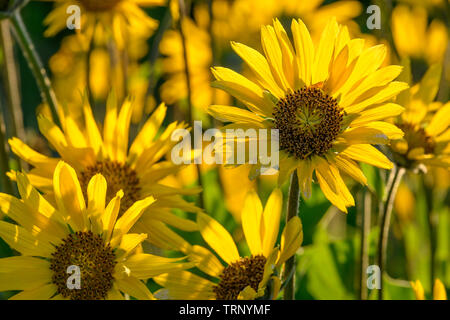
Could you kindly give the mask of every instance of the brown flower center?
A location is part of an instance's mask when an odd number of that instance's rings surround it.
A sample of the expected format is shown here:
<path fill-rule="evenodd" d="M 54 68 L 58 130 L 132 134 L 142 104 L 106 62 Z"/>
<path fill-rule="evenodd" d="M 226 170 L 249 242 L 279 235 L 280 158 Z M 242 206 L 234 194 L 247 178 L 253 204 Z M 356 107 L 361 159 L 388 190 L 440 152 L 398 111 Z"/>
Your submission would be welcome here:
<path fill-rule="evenodd" d="M 213 289 L 217 300 L 236 300 L 242 290 L 248 286 L 250 286 L 257 292 L 259 284 L 262 281 L 263 277 L 266 258 L 261 255 L 254 256 L 243 258 L 225 267 L 220 276 L 220 281 Z"/>
<path fill-rule="evenodd" d="M 106 245 L 101 237 L 90 232 L 79 232 L 71 234 L 58 245 L 50 260 L 51 265 L 50 268 L 53 272 L 52 281 L 57 286 L 57 290 L 64 298 L 68 298 L 74 300 L 100 300 L 106 298 L 108 291 L 113 287 L 113 272 L 116 264 L 115 255 L 109 245 Z M 79 288 L 76 287 L 76 276 L 79 276 Z M 72 265 L 79 270 L 78 275 L 76 270 L 71 269 Z M 72 288 L 69 284 L 73 284 Z"/>
<path fill-rule="evenodd" d="M 107 203 L 113 199 L 118 191 L 123 190 L 124 196 L 122 199 L 119 213 L 119 217 L 133 204 L 140 199 L 140 192 L 139 179 L 135 171 L 126 164 L 119 163 L 114 161 L 104 160 L 106 161 L 98 162 L 92 166 L 85 168 L 87 169 L 80 174 L 80 183 L 86 199 L 86 191 L 90 180 L 94 175 L 99 173 L 103 175 L 107 182 L 107 194 L 106 199 Z"/>
<path fill-rule="evenodd" d="M 306 87 L 288 94 L 283 98 L 278 101 L 273 113 L 275 129 L 279 129 L 279 137 L 280 149 L 285 151 L 290 155 L 300 159 L 305 159 L 313 155 L 322 155 L 330 150 L 341 129 L 344 113 L 343 109 L 339 107 L 336 100 L 325 93 L 320 88 L 314 87 Z"/>
<path fill-rule="evenodd" d="M 122 1 L 123 0 L 80 0 L 80 1 L 87 11 L 107 11 L 113 9 L 118 3 Z"/>
<path fill-rule="evenodd" d="M 408 151 L 417 148 L 423 148 L 425 154 L 429 154 L 434 152 L 435 146 L 435 142 L 433 138 L 427 134 L 425 130 L 421 128 L 416 125 L 408 123 L 405 123 L 396 125 L 404 132 L 404 138 L 408 144 Z"/>

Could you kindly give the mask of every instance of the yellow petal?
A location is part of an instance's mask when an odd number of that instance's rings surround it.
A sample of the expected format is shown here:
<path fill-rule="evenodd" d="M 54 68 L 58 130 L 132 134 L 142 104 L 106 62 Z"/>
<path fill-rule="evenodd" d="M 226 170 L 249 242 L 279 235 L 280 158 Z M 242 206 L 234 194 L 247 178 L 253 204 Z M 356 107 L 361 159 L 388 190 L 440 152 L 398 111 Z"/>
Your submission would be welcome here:
<path fill-rule="evenodd" d="M 137 158 L 142 152 L 144 150 L 150 146 L 158 131 L 164 119 L 166 114 L 167 108 L 163 102 L 153 113 L 139 132 L 139 133 L 134 140 L 130 148 L 129 157 L 132 161 Z"/>
<path fill-rule="evenodd" d="M 154 300 L 153 296 L 150 291 L 147 287 L 142 281 L 137 279 L 133 277 L 124 278 L 115 280 L 115 283 L 118 289 L 124 293 L 128 294 L 133 297 L 140 300 Z"/>
<path fill-rule="evenodd" d="M 420 281 L 418 280 L 414 281 L 416 282 L 410 282 L 412 288 L 413 288 L 416 298 L 416 300 L 425 300 L 425 296 L 423 287 Z"/>
<path fill-rule="evenodd" d="M 19 256 L 0 259 L 0 291 L 25 290 L 34 289 L 51 282 L 53 272 L 50 269 L 50 263 L 43 259 L 28 257 Z"/>
<path fill-rule="evenodd" d="M 120 208 L 121 199 L 124 195 L 121 189 L 116 195 L 109 203 L 106 208 L 101 218 L 103 227 L 103 239 L 107 242 L 109 242 L 114 229 L 114 226 L 116 222 Z"/>
<path fill-rule="evenodd" d="M 87 192 L 88 198 L 88 208 L 94 212 L 98 214 L 104 212 L 105 206 L 106 197 L 107 189 L 107 183 L 105 178 L 100 174 L 95 174 L 91 179 L 88 184 Z"/>
<path fill-rule="evenodd" d="M 261 224 L 261 219 L 263 208 L 260 200 L 257 194 L 254 190 L 248 191 L 248 193 L 244 201 L 244 204 L 241 216 L 242 216 L 242 225 L 245 237 L 250 250 L 253 255 L 257 255 L 262 253 Z"/>
<path fill-rule="evenodd" d="M 72 226 L 74 230 L 83 231 L 87 224 L 87 217 L 85 211 L 86 210 L 84 198 L 75 170 L 65 163 L 61 161 L 58 164 L 55 170 L 54 177 L 54 189 L 55 199 L 59 210 L 64 216 L 67 222 Z"/>
<path fill-rule="evenodd" d="M 362 144 L 360 145 L 352 145 L 345 149 L 341 154 L 345 155 L 354 160 L 359 161 L 378 167 L 386 169 L 392 169 L 393 165 L 389 159 L 383 154 L 374 147 L 370 145 Z"/>
<path fill-rule="evenodd" d="M 303 197 L 307 199 L 311 197 L 312 193 L 311 187 L 312 181 L 312 174 L 314 170 L 312 163 L 309 159 L 305 159 L 305 160 L 299 162 L 299 165 L 297 169 L 297 173 L 299 184 L 300 192 L 302 193 Z"/>
<path fill-rule="evenodd" d="M 312 42 L 311 37 L 305 25 L 302 20 L 298 19 L 292 21 L 291 28 L 294 41 L 295 50 L 296 52 L 297 66 L 299 69 L 298 73 L 300 78 L 308 87 L 311 83 L 311 71 L 313 63 L 314 55 L 314 46 Z"/>
<path fill-rule="evenodd" d="M 301 221 L 299 217 L 294 217 L 289 220 L 284 229 L 281 238 L 281 252 L 276 266 L 281 266 L 284 262 L 296 253 L 300 246 L 303 240 L 303 234 L 302 225 Z"/>
<path fill-rule="evenodd" d="M 111 244 L 114 248 L 114 244 L 118 244 L 123 235 L 124 235 L 129 231 L 144 212 L 151 204 L 155 202 L 154 198 L 150 196 L 142 200 L 136 202 L 118 219 L 115 225 L 112 237 Z"/>
<path fill-rule="evenodd" d="M 190 248 L 188 252 L 189 256 L 189 260 L 195 263 L 196 267 L 208 274 L 214 277 L 218 277 L 222 272 L 224 268 L 221 262 L 217 258 L 214 254 L 213 254 L 207 249 L 201 246 L 195 245 Z"/>
<path fill-rule="evenodd" d="M 336 164 L 339 169 L 344 171 L 347 174 L 357 181 L 364 185 L 367 185 L 367 179 L 357 163 L 353 161 L 349 158 L 342 154 L 341 154 L 337 156 L 336 155 L 335 160 Z"/>
<path fill-rule="evenodd" d="M 57 291 L 57 287 L 53 284 L 45 284 L 47 285 L 40 286 L 34 289 L 28 290 L 23 291 L 11 297 L 10 300 L 48 300 L 53 296 L 54 296 Z"/>
<path fill-rule="evenodd" d="M 329 66 L 334 50 L 335 43 L 338 32 L 338 26 L 335 18 L 333 17 L 327 24 L 322 32 L 319 44 L 315 53 L 315 58 L 313 67 L 312 80 L 312 84 L 316 84 L 324 81 L 329 77 L 328 70 Z"/>
<path fill-rule="evenodd" d="M 433 288 L 433 299 L 436 300 L 447 300 L 447 296 L 445 288 L 442 282 L 438 279 L 436 279 Z"/>
<path fill-rule="evenodd" d="M 231 236 L 226 229 L 222 226 L 215 220 L 209 216 L 202 213 L 197 213 L 197 221 L 201 235 L 211 248 L 213 248 L 216 252 L 223 260 L 229 264 L 239 260 L 240 257 L 238 251 L 234 242 Z"/>
<path fill-rule="evenodd" d="M 402 91 L 408 88 L 407 84 L 403 82 L 393 81 L 388 84 L 388 85 L 373 89 L 368 91 L 360 96 L 355 102 L 344 110 L 348 113 L 357 113 L 362 111 L 368 106 L 381 103 L 395 96 Z"/>
<path fill-rule="evenodd" d="M 34 256 L 49 257 L 54 251 L 54 247 L 48 242 L 43 239 L 39 239 L 35 237 L 29 232 L 20 226 L 5 222 L 0 221 L 0 237 L 13 249 L 18 251 L 23 255 L 30 256 Z"/>
<path fill-rule="evenodd" d="M 239 294 L 237 300 L 253 300 L 256 298 L 257 294 L 255 290 L 250 286 L 246 286 Z"/>
<path fill-rule="evenodd" d="M 397 104 L 393 103 L 387 103 L 387 104 L 364 110 L 359 115 L 359 117 L 352 121 L 351 125 L 356 126 L 374 121 L 391 118 L 397 116 L 403 112 L 405 108 Z"/>
<path fill-rule="evenodd" d="M 213 105 L 208 108 L 208 112 L 215 118 L 223 122 L 238 122 L 249 123 L 254 124 L 258 126 L 262 126 L 263 118 L 249 111 L 240 108 L 228 106 Z"/>
<path fill-rule="evenodd" d="M 212 68 L 211 70 L 217 81 L 213 82 L 212 86 L 223 90 L 246 104 L 252 111 L 261 115 L 271 116 L 273 106 L 265 99 L 263 91 L 259 86 L 254 83 L 233 70 L 219 67 Z"/>
<path fill-rule="evenodd" d="M 264 88 L 268 90 L 278 98 L 284 97 L 284 93 L 282 89 L 278 86 L 273 77 L 268 63 L 264 56 L 257 51 L 249 47 L 239 43 L 231 42 L 232 49 L 243 59 L 253 72 L 255 75 L 259 84 Z"/>
<path fill-rule="evenodd" d="M 169 272 L 180 270 L 187 269 L 194 267 L 193 263 L 179 262 L 184 259 L 184 257 L 178 258 L 168 258 L 154 255 L 150 254 L 145 254 L 135 254 L 129 257 L 123 264 L 130 270 L 130 274 L 135 277 L 139 279 L 146 279 L 162 274 Z"/>
<path fill-rule="evenodd" d="M 429 135 L 433 136 L 436 136 L 442 133 L 449 128 L 450 124 L 450 102 L 448 102 L 438 110 L 431 120 L 430 124 L 426 127 L 426 131 Z"/>
<path fill-rule="evenodd" d="M 268 257 L 272 251 L 275 245 L 278 235 L 283 202 L 282 199 L 282 193 L 280 189 L 276 188 L 271 194 L 268 200 L 264 209 L 263 216 L 263 221 L 261 226 L 263 229 L 261 233 L 263 250 L 263 256 Z"/>
<path fill-rule="evenodd" d="M 211 294 L 214 286 L 214 283 L 190 272 L 186 271 L 181 271 L 177 272 L 166 273 L 155 277 L 152 279 L 161 286 L 166 288 L 173 289 L 179 288 L 180 290 L 183 289 L 186 291 L 199 292 L 207 293 Z"/>
<path fill-rule="evenodd" d="M 131 234 L 125 234 L 122 238 L 119 246 L 117 247 L 116 256 L 120 259 L 129 254 L 140 244 L 146 239 L 147 239 L 147 234 L 137 234 L 133 233 Z"/>

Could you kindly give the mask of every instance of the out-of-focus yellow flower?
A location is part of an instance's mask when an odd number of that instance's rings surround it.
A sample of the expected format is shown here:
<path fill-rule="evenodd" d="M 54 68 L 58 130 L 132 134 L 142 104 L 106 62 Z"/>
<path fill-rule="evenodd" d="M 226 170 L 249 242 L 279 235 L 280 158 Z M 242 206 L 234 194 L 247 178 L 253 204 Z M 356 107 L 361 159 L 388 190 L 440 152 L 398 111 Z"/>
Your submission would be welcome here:
<path fill-rule="evenodd" d="M 128 46 L 130 35 L 138 35 L 144 38 L 150 37 L 153 32 L 157 27 L 158 23 L 147 15 L 140 7 L 160 6 L 164 5 L 165 0 L 55 0 L 55 8 L 47 17 L 44 22 L 48 27 L 45 33 L 46 36 L 50 37 L 67 28 L 66 23 L 68 17 L 67 8 L 72 5 L 80 6 L 81 12 L 81 28 L 79 32 L 91 38 L 95 32 L 101 32 L 106 35 L 109 39 L 113 39 L 118 48 L 121 50 Z M 101 31 L 96 30 L 98 27 Z"/>
<path fill-rule="evenodd" d="M 37 152 L 17 138 L 13 138 L 9 142 L 14 153 L 33 166 L 28 176 L 32 184 L 41 191 L 50 199 L 54 197 L 52 185 L 52 176 L 58 162 L 61 158 L 74 168 L 83 190 L 86 190 L 90 178 L 100 172 L 108 183 L 107 201 L 111 200 L 120 189 L 124 195 L 120 208 L 119 215 L 121 215 L 137 201 L 148 196 L 153 196 L 157 201 L 150 212 L 146 213 L 136 225 L 139 229 L 148 234 L 151 243 L 162 248 L 170 248 L 177 247 L 174 243 L 179 237 L 164 224 L 164 222 L 190 232 L 197 230 L 196 224 L 189 220 L 183 219 L 171 212 L 175 208 L 190 212 L 198 212 L 198 208 L 182 199 L 181 195 L 193 195 L 199 192 L 199 188 L 185 189 L 172 188 L 159 183 L 163 178 L 183 168 L 163 159 L 176 143 L 171 140 L 171 135 L 174 130 L 186 128 L 184 123 L 172 122 L 158 137 L 158 132 L 166 114 L 167 109 L 164 104 L 160 105 L 146 122 L 129 147 L 129 131 L 132 112 L 131 102 L 127 99 L 122 107 L 118 106 L 115 96 L 111 94 L 108 100 L 102 133 L 94 118 L 93 113 L 86 98 L 84 102 L 82 123 L 78 122 L 65 112 L 60 114 L 61 129 L 51 120 L 42 115 L 37 116 L 40 130 L 50 144 L 58 152 L 59 158 L 48 157 Z M 9 176 L 15 180 L 16 172 L 10 172 Z"/>
<path fill-rule="evenodd" d="M 242 224 L 245 237 L 251 253 L 251 257 L 241 257 L 234 241 L 228 231 L 215 220 L 202 212 L 197 215 L 197 221 L 201 235 L 206 242 L 226 264 L 225 267 L 211 251 L 201 246 L 196 245 L 189 248 L 187 254 L 201 271 L 218 280 L 217 283 L 189 272 L 170 272 L 153 279 L 164 288 L 155 293 L 155 297 L 169 299 L 205 299 L 234 300 L 239 299 L 250 300 L 258 298 L 275 299 L 279 291 L 281 281 L 279 277 L 281 267 L 287 259 L 294 255 L 302 243 L 303 235 L 301 221 L 297 216 L 290 219 L 281 234 L 281 247 L 276 246 L 282 210 L 282 194 L 279 189 L 275 189 L 269 198 L 264 209 L 256 192 L 252 191 L 248 193 L 242 210 Z M 269 281 L 271 285 L 271 292 L 266 291 Z"/>
<path fill-rule="evenodd" d="M 406 168 L 417 169 L 420 165 L 441 167 L 446 169 L 450 168 L 450 101 L 445 104 L 438 102 L 434 102 L 438 90 L 441 77 L 442 66 L 438 63 L 430 67 L 422 78 L 421 82 L 414 85 L 398 96 L 396 102 L 405 107 L 405 112 L 395 119 L 395 124 L 405 132 L 404 138 L 392 141 L 391 146 L 394 152 L 394 160 L 400 165 Z M 405 69 L 401 77 L 411 85 L 412 85 L 409 60 L 405 64 Z"/>
<path fill-rule="evenodd" d="M 89 91 L 95 101 L 105 101 L 109 91 L 114 90 L 121 101 L 126 93 L 133 98 L 133 111 L 132 122 L 137 123 L 155 107 L 155 103 L 151 101 L 147 95 L 150 71 L 147 65 L 138 63 L 138 59 L 146 53 L 147 47 L 143 46 L 138 50 L 133 49 L 133 46 L 127 48 L 127 79 L 124 79 L 124 69 L 122 64 L 112 63 L 119 57 L 111 57 L 111 52 L 101 41 L 89 51 L 89 69 L 87 63 L 89 47 L 86 37 L 72 35 L 64 38 L 58 51 L 50 59 L 49 63 L 52 73 L 52 83 L 59 102 L 64 105 L 73 118 L 78 119 L 82 116 L 82 101 L 87 82 L 86 72 L 89 72 Z M 133 36 L 133 43 L 140 44 L 143 39 Z"/>
<path fill-rule="evenodd" d="M 435 63 L 442 61 L 448 44 L 448 33 L 445 24 L 437 19 L 434 19 L 429 26 L 426 9 L 422 7 L 417 6 L 411 9 L 404 5 L 400 5 L 394 8 L 392 15 L 392 30 L 394 42 L 397 50 L 401 58 L 408 57 L 419 59 L 425 59 L 429 65 Z"/>
<path fill-rule="evenodd" d="M 433 288 L 433 300 L 447 300 L 447 296 L 446 292 L 445 287 L 442 282 L 438 279 L 436 279 Z M 425 300 L 425 294 L 424 289 L 420 281 L 416 280 L 415 282 L 411 282 L 410 284 L 414 291 L 417 300 Z"/>
<path fill-rule="evenodd" d="M 212 61 L 212 53 L 210 45 L 210 37 L 207 31 L 198 27 L 191 19 L 187 18 L 183 20 L 183 29 L 185 33 L 189 71 L 190 75 L 192 102 L 194 107 L 204 111 L 212 103 L 213 97 L 213 89 L 210 85 L 211 79 L 210 68 Z M 160 52 L 165 56 L 162 60 L 162 68 L 167 77 L 167 79 L 161 87 L 161 95 L 163 100 L 169 104 L 175 104 L 181 100 L 186 99 L 188 95 L 185 70 L 185 65 L 182 41 L 179 31 L 175 30 L 167 30 L 160 44 Z"/>
<path fill-rule="evenodd" d="M 13 249 L 22 255 L 0 259 L 0 291 L 20 290 L 12 299 L 32 300 L 63 299 L 79 300 L 124 299 L 125 293 L 138 299 L 154 299 L 143 281 L 167 271 L 191 268 L 193 263 L 179 263 L 181 259 L 172 259 L 141 253 L 137 249 L 146 238 L 146 234 L 128 233 L 134 224 L 146 210 L 154 205 L 155 199 L 150 196 L 135 202 L 120 218 L 118 214 L 121 201 L 126 201 L 124 193 L 120 191 L 109 200 L 107 191 L 110 185 L 102 174 L 93 175 L 87 184 L 80 183 L 75 170 L 61 160 L 54 169 L 54 175 L 50 178 L 56 205 L 51 204 L 34 188 L 25 174 L 17 173 L 17 181 L 21 199 L 2 193 L 0 195 L 0 210 L 18 224 L 0 221 L 0 237 Z M 68 287 L 70 273 L 69 268 L 74 266 L 79 267 L 80 277 L 79 289 Z"/>
<path fill-rule="evenodd" d="M 312 34 L 313 39 L 317 38 L 324 27 L 331 18 L 335 17 L 340 24 L 351 26 L 351 29 L 358 29 L 357 25 L 350 20 L 360 14 L 362 7 L 358 1 L 338 1 L 327 5 L 323 5 L 323 0 L 302 1 L 282 0 L 238 0 L 234 1 L 220 0 L 213 0 L 213 33 L 223 45 L 227 45 L 230 39 L 241 42 L 245 42 L 252 46 L 257 45 L 258 34 L 262 25 L 271 24 L 273 19 L 285 16 L 297 18 L 301 18 L 308 27 Z"/>
<path fill-rule="evenodd" d="M 354 200 L 341 176 L 342 171 L 364 185 L 368 183 L 356 161 L 360 161 L 383 168 L 392 169 L 392 163 L 371 144 L 387 144 L 392 139 L 399 139 L 404 133 L 384 120 L 403 112 L 403 107 L 386 101 L 408 87 L 404 82 L 393 81 L 401 72 L 401 66 L 380 67 L 386 55 L 386 49 L 381 45 L 365 49 L 363 39 L 350 39 L 347 27 L 338 25 L 335 19 L 331 19 L 323 31 L 318 45 L 314 45 L 305 24 L 300 20 L 293 20 L 291 25 L 294 43 L 290 41 L 286 32 L 279 21 L 275 20 L 273 26 L 263 26 L 261 32 L 265 56 L 245 45 L 232 42 L 233 49 L 247 64 L 253 73 L 255 82 L 230 69 L 217 67 L 212 70 L 217 81 L 213 84 L 239 99 L 248 109 L 221 105 L 214 105 L 209 108 L 209 113 L 222 122 L 231 122 L 221 130 L 231 128 L 254 129 L 256 133 L 261 129 L 278 129 L 280 150 L 279 159 L 279 182 L 281 186 L 296 169 L 303 196 L 310 197 L 314 173 L 326 197 L 342 211 L 347 212 L 347 207 L 354 205 Z M 263 166 L 259 163 L 252 166 L 252 175 L 256 177 Z M 271 144 L 269 134 L 258 142 Z"/>
<path fill-rule="evenodd" d="M 401 2 L 409 4 L 413 6 L 422 6 L 428 9 L 437 8 L 441 9 L 445 9 L 445 3 L 448 1 L 446 0 L 399 0 L 399 2 Z"/>
<path fill-rule="evenodd" d="M 397 192 L 394 204 L 396 213 L 402 221 L 407 222 L 411 221 L 414 216 L 415 202 L 415 198 L 413 193 L 405 183 L 401 183 Z"/>

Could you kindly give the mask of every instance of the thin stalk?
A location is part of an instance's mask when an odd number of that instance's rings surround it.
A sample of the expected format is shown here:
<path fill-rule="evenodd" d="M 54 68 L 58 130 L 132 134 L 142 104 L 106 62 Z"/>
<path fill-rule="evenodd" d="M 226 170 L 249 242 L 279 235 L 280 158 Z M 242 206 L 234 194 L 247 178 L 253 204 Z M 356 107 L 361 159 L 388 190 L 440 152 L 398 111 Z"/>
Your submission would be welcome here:
<path fill-rule="evenodd" d="M 86 86 L 86 92 L 88 100 L 90 104 L 91 108 L 95 108 L 95 103 L 94 98 L 91 91 L 90 79 L 91 71 L 91 59 L 93 48 L 93 42 L 94 42 L 93 38 L 88 40 L 90 41 L 89 42 L 86 54 L 86 72 L 85 76 Z"/>
<path fill-rule="evenodd" d="M 433 200 L 433 196 L 432 189 L 428 187 L 424 184 L 425 192 L 425 196 L 427 205 L 428 215 L 427 213 L 429 233 L 430 257 L 430 280 L 431 292 L 433 289 L 433 285 L 435 280 L 436 262 L 435 256 L 437 244 L 436 229 L 437 223 L 436 219 L 438 218 L 434 212 Z"/>
<path fill-rule="evenodd" d="M 5 175 L 9 171 L 9 167 L 8 154 L 6 150 L 6 146 L 2 125 L 2 121 L 0 121 L 0 183 L 3 189 L 2 190 L 7 193 L 12 194 L 13 192 L 13 188 L 10 179 Z M 0 120 L 2 120 L 2 117 L 0 117 Z"/>
<path fill-rule="evenodd" d="M 371 219 L 372 199 L 372 195 L 367 189 L 364 194 L 364 204 L 362 213 L 361 230 L 360 260 L 360 300 L 367 300 L 368 295 L 367 288 L 367 270 L 369 263 L 369 257 L 368 253 L 369 245 L 368 238 L 370 231 Z"/>
<path fill-rule="evenodd" d="M 395 199 L 400 183 L 405 172 L 405 168 L 395 165 L 391 171 L 387 187 L 387 191 L 384 203 L 383 208 L 381 219 L 381 224 L 379 240 L 378 245 L 378 265 L 380 269 L 380 273 L 381 279 L 380 281 L 379 300 L 383 300 L 383 275 L 385 271 L 387 246 L 388 240 L 391 215 Z"/>
<path fill-rule="evenodd" d="M 33 43 L 19 12 L 15 11 L 10 18 L 11 24 L 14 31 L 15 37 L 21 48 L 24 56 L 27 61 L 30 68 L 36 81 L 41 94 L 42 100 L 48 104 L 52 113 L 55 123 L 59 125 L 58 109 L 58 105 L 55 93 L 54 92 L 49 77 L 37 52 L 36 51 Z"/>
<path fill-rule="evenodd" d="M 186 9 L 184 0 L 178 0 L 180 16 L 179 27 L 183 50 L 184 67 L 186 80 L 187 90 L 188 114 L 188 120 L 191 128 L 194 128 L 194 122 L 192 96 L 192 89 L 190 75 L 189 61 L 187 49 L 186 34 L 183 27 L 183 22 L 186 17 Z M 199 185 L 202 189 L 202 191 L 199 196 L 200 207 L 204 209 L 203 188 L 203 184 L 200 166 L 199 164 L 196 164 L 196 169 L 198 177 Z"/>
<path fill-rule="evenodd" d="M 10 26 L 10 22 L 6 19 L 0 22 L 0 40 L 4 61 L 3 73 L 7 100 L 4 117 L 5 129 L 5 138 L 10 137 L 18 137 L 25 142 L 25 132 L 23 124 L 23 115 L 21 105 L 19 82 L 13 44 L 11 37 Z M 19 158 L 17 162 L 19 172 L 23 168 L 21 167 L 27 168 L 27 163 Z"/>
<path fill-rule="evenodd" d="M 286 223 L 292 218 L 298 215 L 300 191 L 299 186 L 298 177 L 295 169 L 291 177 L 289 193 L 287 208 Z M 294 255 L 285 262 L 284 280 L 286 281 L 283 296 L 284 300 L 295 300 L 295 276 L 294 272 L 295 268 L 295 255 Z M 288 280 L 287 278 L 291 275 L 292 275 Z"/>
<path fill-rule="evenodd" d="M 17 71 L 17 67 L 14 55 L 14 50 L 10 30 L 10 22 L 6 19 L 0 22 L 1 31 L 0 32 L 0 38 L 3 56 L 4 58 L 4 74 L 6 87 L 8 95 L 8 102 L 7 106 L 11 119 L 7 119 L 10 121 L 11 131 L 12 136 L 16 136 L 24 140 L 25 138 L 25 133 L 23 125 L 23 114 L 22 114 L 20 97 L 19 82 Z"/>

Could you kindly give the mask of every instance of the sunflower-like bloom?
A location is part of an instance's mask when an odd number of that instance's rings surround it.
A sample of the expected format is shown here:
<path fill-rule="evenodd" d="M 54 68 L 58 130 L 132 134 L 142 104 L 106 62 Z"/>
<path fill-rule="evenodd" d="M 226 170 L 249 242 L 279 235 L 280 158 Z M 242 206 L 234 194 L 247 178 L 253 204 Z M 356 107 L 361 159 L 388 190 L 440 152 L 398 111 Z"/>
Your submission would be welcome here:
<path fill-rule="evenodd" d="M 158 23 L 147 15 L 140 7 L 163 6 L 165 2 L 164 0 L 55 0 L 55 8 L 45 19 L 44 23 L 49 26 L 44 35 L 50 37 L 67 28 L 68 10 L 69 6 L 78 6 L 81 10 L 81 27 L 80 31 L 85 35 L 91 37 L 96 33 L 104 34 L 113 39 L 119 49 L 123 49 L 127 45 L 130 35 L 138 35 L 143 38 L 147 38 L 151 36 L 153 32 L 157 27 Z"/>
<path fill-rule="evenodd" d="M 293 45 L 279 21 L 275 20 L 273 26 L 263 26 L 261 33 L 265 57 L 255 50 L 240 43 L 232 43 L 233 49 L 247 64 L 253 75 L 252 81 L 229 69 L 217 67 L 212 70 L 217 80 L 213 85 L 223 89 L 243 102 L 249 110 L 228 106 L 211 106 L 209 111 L 215 118 L 232 124 L 223 128 L 255 129 L 278 129 L 280 150 L 279 165 L 279 184 L 283 183 L 293 171 L 297 170 L 300 188 L 305 197 L 310 197 L 313 172 L 326 197 L 341 210 L 347 212 L 346 207 L 354 205 L 354 200 L 341 176 L 341 171 L 363 184 L 368 183 L 355 160 L 390 170 L 392 163 L 371 144 L 388 144 L 390 139 L 397 139 L 403 136 L 403 132 L 393 125 L 382 120 L 402 113 L 403 107 L 386 101 L 407 88 L 407 83 L 393 81 L 400 73 L 403 67 L 389 66 L 380 68 L 386 53 L 383 44 L 363 50 L 364 41 L 360 39 L 350 40 L 346 26 L 339 26 L 333 18 L 325 27 L 318 45 L 314 46 L 309 33 L 302 21 L 293 20 L 291 27 L 294 40 Z M 260 136 L 260 142 L 270 144 L 271 135 L 267 133 L 267 137 Z M 254 172 L 258 173 L 258 164 L 254 164 Z"/>
<path fill-rule="evenodd" d="M 447 296 L 446 292 L 445 287 L 442 282 L 438 279 L 436 279 L 433 288 L 433 300 L 447 300 Z M 410 283 L 413 290 L 415 294 L 417 300 L 425 300 L 425 294 L 424 289 L 420 281 L 416 279 L 416 281 Z"/>
<path fill-rule="evenodd" d="M 69 115 L 61 116 L 62 129 L 41 113 L 38 117 L 39 129 L 49 143 L 59 154 L 59 158 L 49 157 L 38 153 L 16 137 L 8 141 L 14 153 L 33 166 L 28 176 L 32 184 L 50 199 L 54 196 L 52 185 L 52 176 L 58 161 L 62 159 L 74 168 L 84 191 L 93 175 L 101 173 L 108 182 L 107 201 L 111 200 L 119 190 L 123 190 L 124 196 L 119 212 L 121 216 L 134 202 L 151 195 L 158 201 L 137 225 L 145 228 L 150 242 L 163 248 L 170 246 L 170 240 L 173 232 L 162 223 L 167 223 L 186 231 L 194 231 L 198 229 L 193 221 L 181 218 L 170 211 L 175 208 L 190 212 L 197 212 L 198 208 L 182 199 L 181 195 L 192 195 L 199 192 L 199 188 L 185 189 L 178 189 L 159 184 L 160 179 L 175 173 L 183 167 L 162 159 L 176 143 L 171 141 L 171 135 L 174 130 L 186 128 L 184 123 L 173 122 L 157 137 L 158 132 L 166 114 L 167 107 L 162 103 L 148 119 L 129 148 L 129 131 L 132 112 L 131 101 L 126 100 L 120 110 L 112 93 L 108 99 L 102 135 L 94 119 L 92 111 L 86 98 L 83 106 L 84 122 L 79 124 Z M 169 239 L 159 240 L 163 233 Z M 14 180 L 14 171 L 8 174 Z"/>
<path fill-rule="evenodd" d="M 124 193 L 120 191 L 107 203 L 108 186 L 105 179 L 100 173 L 91 178 L 87 187 L 87 206 L 75 170 L 61 160 L 55 168 L 53 182 L 56 206 L 51 205 L 30 183 L 26 175 L 21 173 L 16 174 L 21 200 L 1 192 L 0 197 L 0 210 L 18 224 L 0 221 L 0 237 L 13 249 L 19 252 L 20 256 L 9 257 L 0 259 L 0 291 L 21 290 L 12 299 L 35 299 L 39 300 L 52 299 L 124 299 L 123 293 L 138 299 L 153 299 L 152 294 L 142 281 L 168 271 L 191 267 L 193 263 L 183 262 L 179 258 L 173 259 L 142 253 L 138 248 L 146 238 L 146 234 L 128 233 L 134 224 L 148 207 L 156 203 L 152 196 L 136 202 L 118 219 L 120 205 L 124 198 Z M 78 288 L 75 278 L 79 275 Z"/>
<path fill-rule="evenodd" d="M 428 19 L 426 9 L 420 6 L 415 6 L 412 10 L 403 4 L 395 7 L 392 13 L 392 30 L 394 43 L 400 57 L 409 57 L 417 59 L 423 59 L 429 64 L 443 61 L 448 42 L 448 33 L 445 24 L 438 19 L 434 19 L 428 27 Z"/>
<path fill-rule="evenodd" d="M 154 294 L 158 297 L 168 299 L 206 299 L 229 300 L 243 299 L 248 300 L 260 297 L 269 298 L 276 298 L 280 288 L 279 272 L 283 263 L 295 253 L 301 245 L 303 238 L 302 226 L 299 217 L 294 217 L 288 222 L 281 235 L 281 247 L 275 247 L 279 230 L 282 207 L 282 192 L 278 189 L 274 189 L 264 209 L 256 192 L 252 191 L 248 193 L 242 211 L 242 228 L 252 256 L 241 257 L 233 239 L 226 229 L 215 220 L 206 214 L 198 214 L 197 222 L 202 236 L 206 242 L 226 264 L 225 267 L 209 249 L 195 245 L 190 248 L 188 255 L 200 270 L 217 280 L 215 282 L 186 271 L 172 272 L 155 277 L 154 280 L 164 288 Z"/>
<path fill-rule="evenodd" d="M 394 160 L 401 166 L 410 169 L 419 169 L 421 165 L 428 167 L 440 167 L 446 169 L 450 168 L 450 102 L 445 103 L 434 101 L 439 88 L 442 69 L 441 64 L 435 64 L 428 69 L 421 81 L 399 95 L 396 102 L 405 107 L 405 112 L 400 116 L 395 119 L 395 124 L 405 132 L 404 138 L 392 141 L 391 147 L 394 152 Z M 409 63 L 407 61 L 405 71 L 402 75 L 409 82 L 411 82 Z"/>

